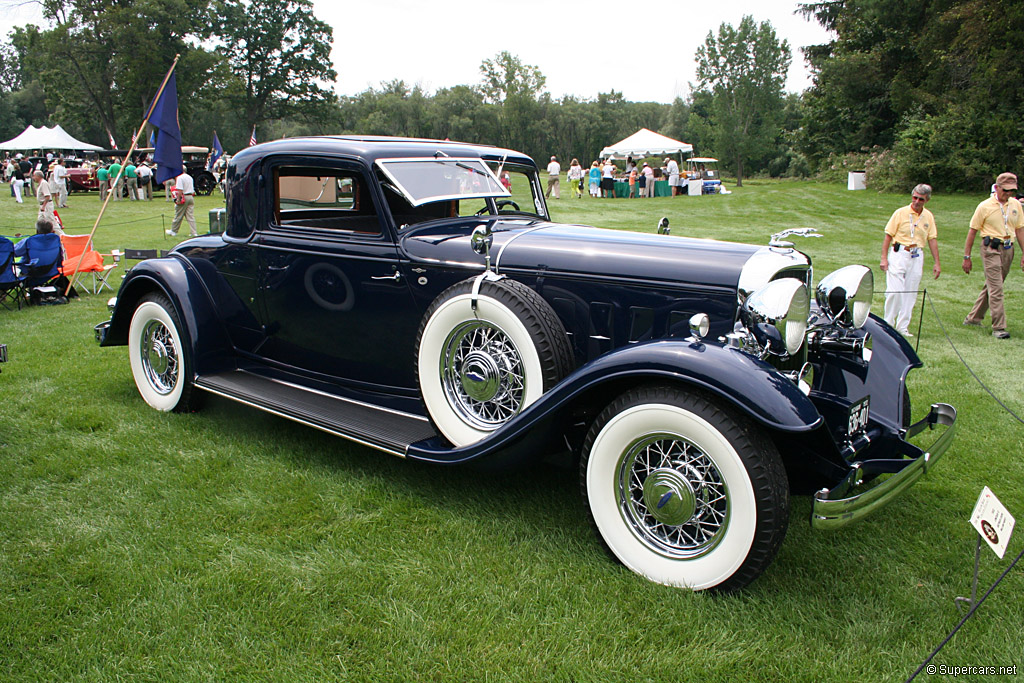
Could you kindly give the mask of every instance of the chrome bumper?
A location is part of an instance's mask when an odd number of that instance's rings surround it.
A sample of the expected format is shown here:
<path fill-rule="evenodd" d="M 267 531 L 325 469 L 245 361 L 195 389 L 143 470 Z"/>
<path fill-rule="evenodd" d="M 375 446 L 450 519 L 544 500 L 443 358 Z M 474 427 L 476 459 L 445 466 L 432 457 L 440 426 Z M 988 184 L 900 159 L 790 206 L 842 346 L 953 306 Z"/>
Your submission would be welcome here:
<path fill-rule="evenodd" d="M 930 449 L 914 460 L 908 460 L 906 466 L 888 478 L 862 493 L 847 497 L 848 493 L 862 481 L 864 472 L 858 463 L 844 480 L 831 489 L 823 489 L 815 494 L 811 522 L 812 528 L 828 530 L 837 529 L 865 518 L 888 504 L 919 480 L 951 445 L 956 429 L 956 410 L 947 403 L 932 404 L 929 414 L 923 419 L 909 427 L 906 435 L 908 439 L 925 430 L 941 425 L 948 427 L 932 445 Z"/>

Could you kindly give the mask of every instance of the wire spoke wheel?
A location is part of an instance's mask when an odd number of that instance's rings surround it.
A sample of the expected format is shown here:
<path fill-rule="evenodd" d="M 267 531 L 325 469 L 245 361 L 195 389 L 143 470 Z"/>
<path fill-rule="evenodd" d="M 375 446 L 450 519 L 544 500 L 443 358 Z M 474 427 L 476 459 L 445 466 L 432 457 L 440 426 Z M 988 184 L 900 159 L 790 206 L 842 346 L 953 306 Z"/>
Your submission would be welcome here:
<path fill-rule="evenodd" d="M 498 327 L 490 323 L 475 321 L 458 326 L 447 339 L 443 352 L 442 383 L 446 396 L 454 409 L 469 423 L 479 429 L 493 430 L 519 413 L 523 406 L 527 385 L 526 374 L 521 355 L 510 337 Z"/>
<path fill-rule="evenodd" d="M 146 378 L 155 391 L 163 396 L 173 392 L 179 377 L 179 351 L 174 337 L 162 321 L 154 319 L 146 323 L 141 334 L 139 350 Z"/>
<path fill-rule="evenodd" d="M 693 443 L 670 435 L 657 435 L 643 439 L 623 454 L 618 467 L 618 496 L 621 513 L 637 538 L 668 557 L 681 558 L 697 557 L 711 550 L 721 538 L 728 521 L 729 511 L 728 489 L 721 473 L 710 458 Z"/>

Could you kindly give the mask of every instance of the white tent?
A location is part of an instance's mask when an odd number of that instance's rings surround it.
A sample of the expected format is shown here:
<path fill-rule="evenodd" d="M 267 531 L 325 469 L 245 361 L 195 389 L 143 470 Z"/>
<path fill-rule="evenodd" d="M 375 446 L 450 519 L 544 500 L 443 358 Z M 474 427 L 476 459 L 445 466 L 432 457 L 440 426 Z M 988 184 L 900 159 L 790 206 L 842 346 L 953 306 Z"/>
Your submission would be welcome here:
<path fill-rule="evenodd" d="M 96 151 L 104 148 L 77 140 L 65 131 L 59 124 L 49 128 L 45 127 L 40 128 L 30 125 L 18 136 L 10 140 L 0 143 L 0 150 L 13 150 L 24 151 L 37 150 L 41 151 L 48 150 L 87 150 Z"/>
<path fill-rule="evenodd" d="M 629 157 L 639 158 L 686 152 L 692 152 L 693 148 L 690 144 L 672 139 L 645 128 L 643 128 L 632 135 L 621 141 L 602 150 L 600 156 L 604 158 L 618 158 L 623 159 Z"/>

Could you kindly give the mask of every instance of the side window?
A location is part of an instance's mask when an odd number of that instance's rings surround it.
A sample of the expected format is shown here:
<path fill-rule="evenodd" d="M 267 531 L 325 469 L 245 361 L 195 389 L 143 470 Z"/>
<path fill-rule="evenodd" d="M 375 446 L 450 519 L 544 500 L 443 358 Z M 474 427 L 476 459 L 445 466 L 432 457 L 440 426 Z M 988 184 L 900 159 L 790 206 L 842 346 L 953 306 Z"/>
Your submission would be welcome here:
<path fill-rule="evenodd" d="M 286 227 L 304 227 L 372 234 L 381 234 L 381 225 L 364 177 L 359 172 L 327 168 L 280 166 L 274 170 L 274 215 L 276 224 Z"/>

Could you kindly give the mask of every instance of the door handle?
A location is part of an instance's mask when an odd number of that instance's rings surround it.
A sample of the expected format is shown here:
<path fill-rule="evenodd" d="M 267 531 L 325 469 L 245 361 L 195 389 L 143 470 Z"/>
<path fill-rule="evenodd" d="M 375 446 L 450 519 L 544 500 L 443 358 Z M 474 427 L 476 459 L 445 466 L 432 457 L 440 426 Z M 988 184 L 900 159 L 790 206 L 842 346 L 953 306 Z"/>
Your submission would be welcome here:
<path fill-rule="evenodd" d="M 386 280 L 395 282 L 400 281 L 402 276 L 400 271 L 396 270 L 389 276 L 371 276 L 371 280 L 381 281 Z"/>

